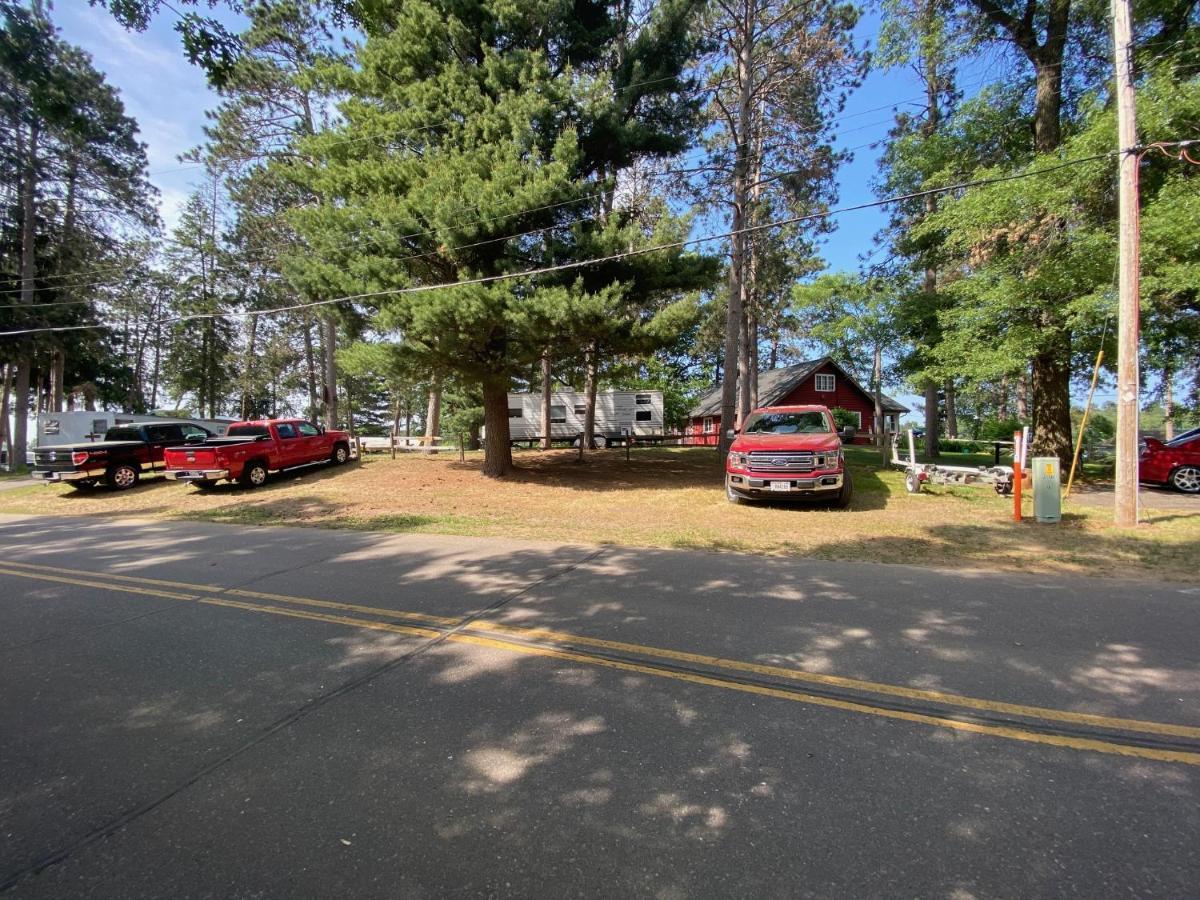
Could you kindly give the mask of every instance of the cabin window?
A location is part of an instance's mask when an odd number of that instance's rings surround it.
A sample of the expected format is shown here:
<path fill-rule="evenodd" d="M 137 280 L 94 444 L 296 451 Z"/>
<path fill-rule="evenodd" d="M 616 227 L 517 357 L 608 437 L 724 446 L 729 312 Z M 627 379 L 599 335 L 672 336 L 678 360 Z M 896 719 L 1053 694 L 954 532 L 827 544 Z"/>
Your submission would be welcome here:
<path fill-rule="evenodd" d="M 815 377 L 815 390 L 821 392 L 831 392 L 835 391 L 835 376 L 832 374 L 817 374 Z"/>
<path fill-rule="evenodd" d="M 712 417 L 705 417 L 703 420 L 703 434 L 712 434 L 714 429 L 713 427 L 714 423 Z"/>
<path fill-rule="evenodd" d="M 652 412 L 649 410 L 637 410 L 635 413 L 635 420 L 639 422 L 647 422 L 652 421 Z"/>
<path fill-rule="evenodd" d="M 550 420 L 551 424 L 566 424 L 566 405 L 551 405 L 550 410 Z"/>
<path fill-rule="evenodd" d="M 508 419 L 519 419 L 523 418 L 523 410 L 520 408 L 509 408 L 508 413 Z"/>
<path fill-rule="evenodd" d="M 635 395 L 635 405 L 651 405 L 652 399 L 650 394 L 639 394 Z"/>

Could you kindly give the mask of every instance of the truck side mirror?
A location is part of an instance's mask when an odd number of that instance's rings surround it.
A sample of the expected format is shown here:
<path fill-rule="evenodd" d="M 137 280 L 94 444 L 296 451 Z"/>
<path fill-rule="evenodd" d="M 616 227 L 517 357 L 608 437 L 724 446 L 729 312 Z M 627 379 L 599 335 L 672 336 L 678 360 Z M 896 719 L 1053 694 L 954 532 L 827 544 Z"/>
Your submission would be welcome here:
<path fill-rule="evenodd" d="M 737 429 L 731 428 L 726 430 L 725 434 L 727 439 L 732 440 L 736 438 L 737 434 Z"/>
<path fill-rule="evenodd" d="M 856 429 L 852 426 L 847 426 L 839 430 L 838 434 L 840 439 L 844 441 L 851 441 L 856 435 Z"/>

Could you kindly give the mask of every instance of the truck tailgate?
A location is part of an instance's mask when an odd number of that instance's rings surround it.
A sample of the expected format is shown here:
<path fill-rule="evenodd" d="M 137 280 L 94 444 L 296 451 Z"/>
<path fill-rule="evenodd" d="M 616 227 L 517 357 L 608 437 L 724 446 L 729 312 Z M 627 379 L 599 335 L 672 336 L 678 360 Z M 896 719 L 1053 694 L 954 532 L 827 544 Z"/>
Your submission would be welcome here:
<path fill-rule="evenodd" d="M 218 448 L 201 445 L 190 447 L 167 448 L 164 452 L 164 461 L 167 469 L 207 469 L 219 467 L 220 463 Z"/>

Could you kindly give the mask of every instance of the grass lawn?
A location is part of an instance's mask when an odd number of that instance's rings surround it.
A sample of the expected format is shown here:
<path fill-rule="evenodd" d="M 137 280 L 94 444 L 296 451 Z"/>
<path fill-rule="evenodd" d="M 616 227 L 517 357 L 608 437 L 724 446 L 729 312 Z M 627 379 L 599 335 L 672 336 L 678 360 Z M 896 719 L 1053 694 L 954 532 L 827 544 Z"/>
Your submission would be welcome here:
<path fill-rule="evenodd" d="M 855 490 L 853 507 L 844 511 L 814 506 L 734 506 L 726 500 L 714 448 L 635 449 L 628 464 L 623 451 L 598 451 L 579 465 L 574 451 L 517 451 L 518 473 L 500 481 L 481 477 L 478 453 L 459 463 L 457 454 L 369 458 L 361 464 L 276 475 L 266 487 L 253 491 L 227 484 L 205 494 L 190 486 L 154 480 L 125 493 L 79 492 L 65 486 L 39 486 L 0 492 L 0 512 L 154 517 L 250 524 L 285 524 L 387 531 L 493 536 L 632 546 L 691 548 L 926 565 L 1200 581 L 1200 511 L 1147 511 L 1145 524 L 1128 534 L 1110 527 L 1111 511 L 1069 505 L 1060 525 L 1012 522 L 1012 499 L 997 497 L 990 487 L 935 488 L 916 496 L 905 493 L 901 471 L 877 469 L 878 454 L 868 447 L 849 450 Z"/>

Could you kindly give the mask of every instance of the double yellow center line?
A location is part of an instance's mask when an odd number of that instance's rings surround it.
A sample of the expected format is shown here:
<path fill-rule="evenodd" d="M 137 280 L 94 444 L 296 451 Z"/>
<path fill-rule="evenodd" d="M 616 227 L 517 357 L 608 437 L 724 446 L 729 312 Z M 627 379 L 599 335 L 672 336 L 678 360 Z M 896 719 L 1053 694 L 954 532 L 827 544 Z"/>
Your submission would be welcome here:
<path fill-rule="evenodd" d="M 1136 720 L 990 700 L 617 641 L 612 641 L 541 628 L 519 627 L 490 622 L 242 589 L 2 561 L 0 574 L 49 582 L 189 602 L 430 639 L 437 639 L 544 657 L 961 731 L 1066 748 L 1200 766 L 1200 727 Z"/>

